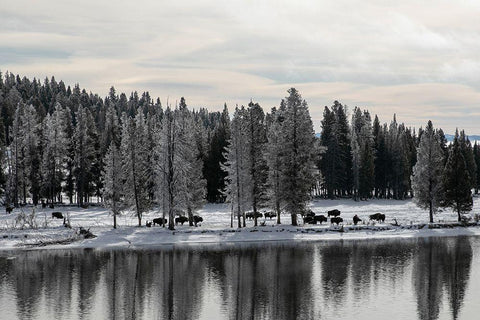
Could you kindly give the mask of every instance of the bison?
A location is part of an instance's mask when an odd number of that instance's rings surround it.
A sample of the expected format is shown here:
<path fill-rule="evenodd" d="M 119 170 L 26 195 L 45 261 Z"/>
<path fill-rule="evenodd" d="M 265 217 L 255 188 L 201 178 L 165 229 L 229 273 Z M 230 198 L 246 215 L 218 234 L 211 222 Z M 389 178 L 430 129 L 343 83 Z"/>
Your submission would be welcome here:
<path fill-rule="evenodd" d="M 268 211 L 264 213 L 265 218 L 267 218 L 271 219 L 277 216 L 278 215 L 274 212 L 272 211 Z"/>
<path fill-rule="evenodd" d="M 160 226 L 164 225 L 162 224 L 167 224 L 168 222 L 169 221 L 165 218 L 155 218 L 151 221 L 153 222 L 153 226 L 155 226 L 157 224 Z"/>
<path fill-rule="evenodd" d="M 359 215 L 355 215 L 353 218 L 353 221 L 354 225 L 357 225 L 358 222 L 363 221 L 357 216 Z"/>
<path fill-rule="evenodd" d="M 13 211 L 13 207 L 9 206 L 6 206 L 6 214 L 9 214 Z"/>
<path fill-rule="evenodd" d="M 201 216 L 195 215 L 193 216 L 193 220 L 196 227 L 197 223 L 203 222 L 203 218 Z"/>
<path fill-rule="evenodd" d="M 64 218 L 62 212 L 52 212 L 52 218 L 62 219 Z"/>
<path fill-rule="evenodd" d="M 328 217 L 332 216 L 335 217 L 339 216 L 341 213 L 338 209 L 335 209 L 327 211 L 327 213 Z"/>
<path fill-rule="evenodd" d="M 340 217 L 334 217 L 329 220 L 331 220 L 331 224 L 335 224 L 334 223 L 338 225 L 339 225 L 339 223 L 343 222 L 343 219 Z"/>
<path fill-rule="evenodd" d="M 176 217 L 175 220 L 175 224 L 181 223 L 182 226 L 185 222 L 188 222 L 188 218 L 184 216 L 178 216 L 180 217 Z"/>
<path fill-rule="evenodd" d="M 313 218 L 315 217 L 309 216 L 305 216 L 303 219 L 304 223 L 312 224 L 316 224 L 318 222 Z"/>
<path fill-rule="evenodd" d="M 323 223 L 321 222 L 326 222 L 328 221 L 327 217 L 326 217 L 323 215 L 317 215 L 319 216 L 315 216 L 314 219 L 315 221 L 320 223 L 321 224 Z"/>
<path fill-rule="evenodd" d="M 253 219 L 254 217 L 254 212 L 252 211 L 248 211 L 250 212 L 246 212 L 245 215 L 246 219 Z"/>
<path fill-rule="evenodd" d="M 385 214 L 380 213 L 376 213 L 374 214 L 373 214 L 369 216 L 370 220 L 382 221 L 383 223 L 385 220 Z"/>
<path fill-rule="evenodd" d="M 146 227 L 151 227 L 152 226 L 152 222 L 148 221 L 146 221 Z"/>

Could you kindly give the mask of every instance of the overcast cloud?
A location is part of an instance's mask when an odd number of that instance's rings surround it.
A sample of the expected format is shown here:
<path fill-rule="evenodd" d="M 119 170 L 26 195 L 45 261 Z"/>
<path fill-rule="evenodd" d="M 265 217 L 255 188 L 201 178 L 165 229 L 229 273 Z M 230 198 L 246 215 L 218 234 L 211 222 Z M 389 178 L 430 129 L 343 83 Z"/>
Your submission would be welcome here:
<path fill-rule="evenodd" d="M 225 102 L 231 109 L 236 105 L 246 104 L 252 99 L 259 102 L 266 110 L 278 105 L 288 88 L 295 86 L 307 101 L 318 132 L 324 106 L 338 100 L 352 108 L 356 106 L 369 109 L 371 113 L 378 114 L 382 122 L 389 122 L 395 112 L 399 121 L 415 127 L 424 126 L 429 118 L 447 132 L 453 132 L 455 127 L 464 128 L 468 134 L 479 134 L 480 110 L 480 23 L 480 2 L 464 0 L 398 1 L 280 1 L 99 1 L 50 1 L 0 0 L 0 70 L 42 79 L 53 75 L 71 85 L 78 82 L 81 87 L 105 97 L 112 84 L 119 92 L 148 91 L 164 103 L 184 96 L 191 107 L 205 106 L 212 110 L 219 110 Z"/>

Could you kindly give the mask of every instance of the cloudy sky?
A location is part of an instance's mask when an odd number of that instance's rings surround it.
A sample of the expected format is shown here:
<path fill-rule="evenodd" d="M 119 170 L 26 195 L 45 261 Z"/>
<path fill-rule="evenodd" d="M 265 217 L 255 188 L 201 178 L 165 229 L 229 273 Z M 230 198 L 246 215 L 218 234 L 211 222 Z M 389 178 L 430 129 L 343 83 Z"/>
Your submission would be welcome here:
<path fill-rule="evenodd" d="M 258 102 L 267 110 L 278 105 L 292 85 L 297 88 L 309 105 L 315 128 L 319 132 L 324 106 L 338 100 L 352 109 L 356 106 L 369 109 L 372 114 L 378 114 L 382 122 L 389 122 L 395 112 L 399 121 L 415 127 L 424 126 L 429 119 L 447 132 L 453 132 L 456 127 L 465 129 L 468 134 L 480 134 L 480 0 L 394 0 L 274 1 L 140 0 L 94 1 L 0 0 L 0 70 L 43 79 L 52 75 L 70 85 L 78 82 L 82 88 L 106 96 L 112 84 L 118 92 L 147 91 L 165 103 L 167 99 L 172 102 L 184 96 L 189 106 L 219 110 L 225 102 L 231 109 L 236 105 L 248 104 L 251 99 Z"/>

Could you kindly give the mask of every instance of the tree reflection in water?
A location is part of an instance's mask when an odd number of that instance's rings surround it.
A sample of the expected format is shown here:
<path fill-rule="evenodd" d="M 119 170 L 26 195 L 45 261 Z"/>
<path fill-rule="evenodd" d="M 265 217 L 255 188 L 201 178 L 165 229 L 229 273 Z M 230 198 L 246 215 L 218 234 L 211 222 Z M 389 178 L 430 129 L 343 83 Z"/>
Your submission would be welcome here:
<path fill-rule="evenodd" d="M 471 238 L 452 238 L 382 241 L 357 241 L 302 243 L 272 243 L 256 245 L 227 245 L 200 247 L 172 247 L 160 250 L 85 250 L 25 251 L 13 252 L 0 256 L 0 302 L 5 316 L 11 314 L 18 319 L 89 318 L 118 319 L 192 319 L 217 317 L 223 319 L 305 319 L 349 316 L 350 309 L 358 311 L 358 319 L 372 311 L 369 306 L 383 307 L 382 312 L 391 312 L 388 296 L 394 296 L 398 287 L 405 301 L 415 297 L 417 311 L 405 310 L 420 319 L 438 319 L 443 304 L 454 320 L 460 317 L 472 266 L 473 254 Z M 16 258 L 7 259 L 8 254 Z"/>

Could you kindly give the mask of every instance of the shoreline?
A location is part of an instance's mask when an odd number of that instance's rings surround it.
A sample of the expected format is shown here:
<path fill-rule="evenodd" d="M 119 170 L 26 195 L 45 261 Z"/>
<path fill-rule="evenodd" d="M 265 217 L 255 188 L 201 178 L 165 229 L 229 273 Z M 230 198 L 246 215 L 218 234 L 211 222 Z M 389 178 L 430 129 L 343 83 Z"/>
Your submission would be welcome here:
<path fill-rule="evenodd" d="M 167 247 L 187 247 L 233 245 L 260 245 L 264 243 L 284 242 L 288 243 L 305 242 L 378 240 L 465 236 L 480 236 L 480 224 L 473 224 L 466 226 L 448 226 L 441 228 L 438 223 L 413 225 L 409 227 L 381 225 L 373 226 L 362 226 L 354 230 L 350 230 L 350 225 L 344 227 L 343 232 L 340 227 L 323 226 L 319 227 L 282 225 L 265 227 L 250 227 L 239 229 L 189 229 L 183 228 L 172 231 L 161 228 L 129 227 L 121 227 L 117 229 L 102 227 L 96 228 L 92 226 L 92 231 L 97 237 L 89 239 L 85 239 L 75 234 L 75 229 L 66 229 L 62 230 L 58 228 L 17 230 L 2 230 L 0 240 L 0 252 L 17 251 L 73 249 L 106 250 L 134 250 L 163 249 Z M 431 224 L 435 228 L 428 228 Z"/>

